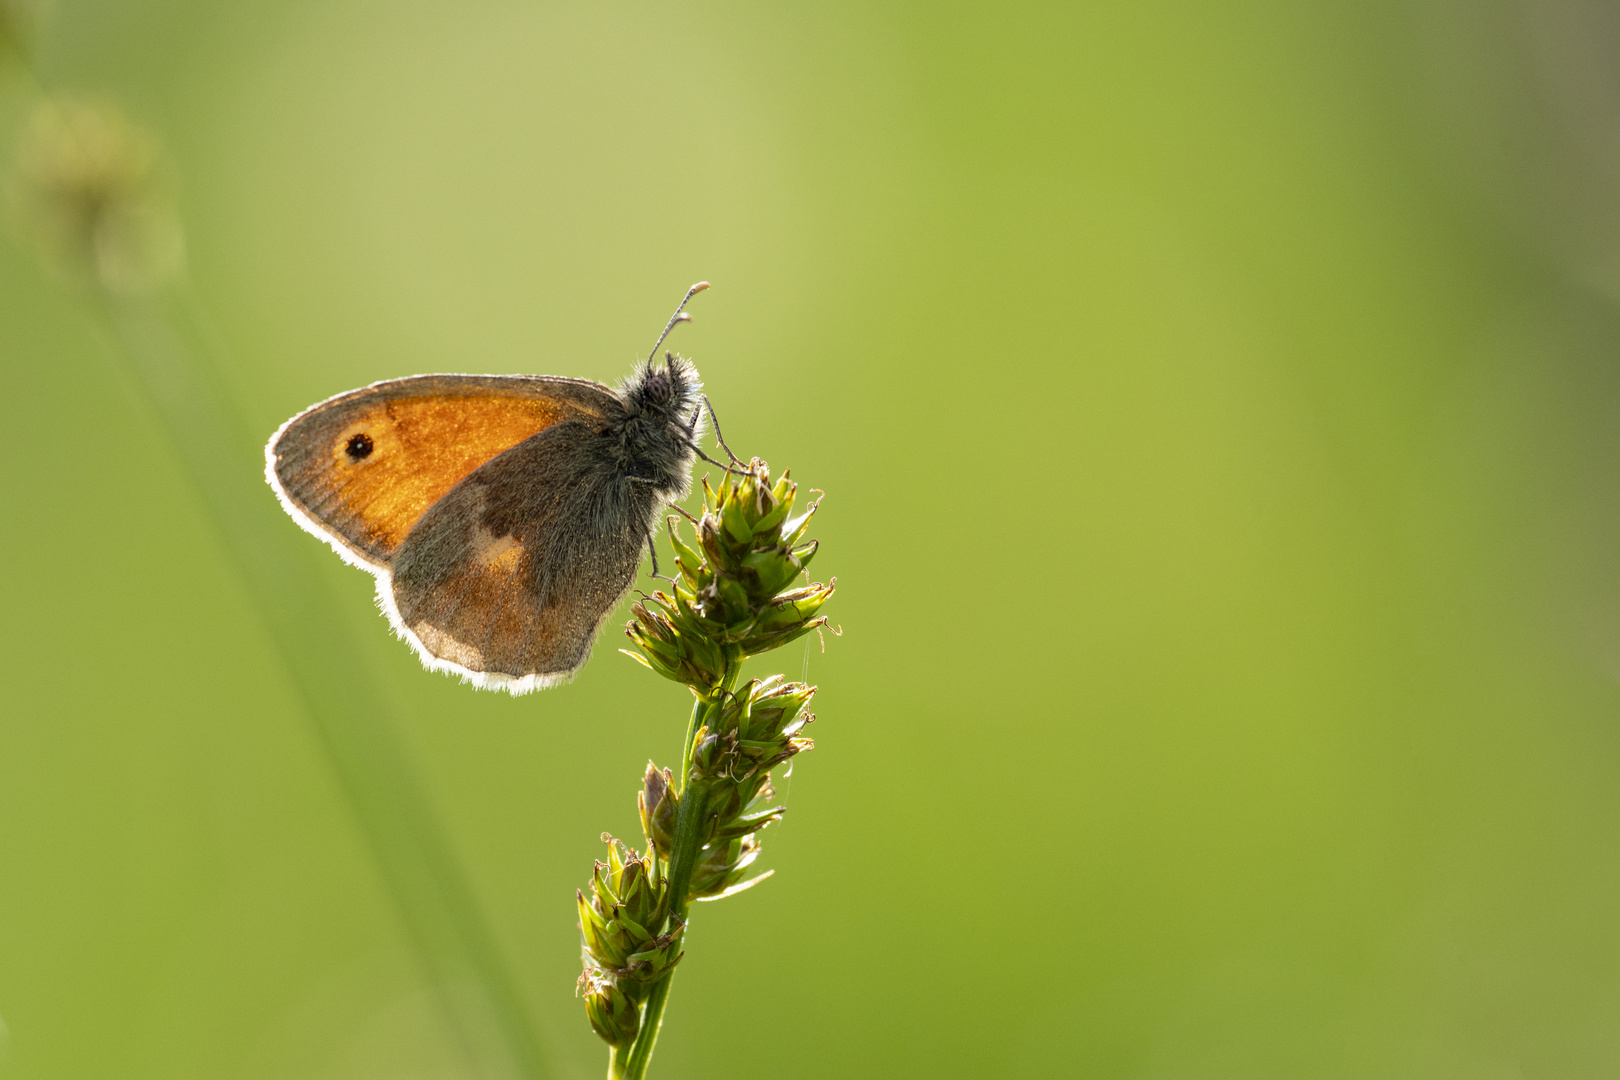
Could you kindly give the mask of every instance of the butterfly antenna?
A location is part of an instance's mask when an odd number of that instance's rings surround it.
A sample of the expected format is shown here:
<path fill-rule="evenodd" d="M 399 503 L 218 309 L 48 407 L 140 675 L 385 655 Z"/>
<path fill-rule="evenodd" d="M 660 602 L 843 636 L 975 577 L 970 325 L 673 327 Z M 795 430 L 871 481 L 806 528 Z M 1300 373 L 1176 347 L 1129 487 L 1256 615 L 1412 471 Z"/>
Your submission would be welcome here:
<path fill-rule="evenodd" d="M 700 282 L 693 285 L 687 292 L 673 314 L 648 356 L 648 363 L 651 364 L 659 348 L 677 324 L 691 320 L 691 315 L 684 312 L 684 308 L 694 295 L 709 288 L 709 282 Z"/>

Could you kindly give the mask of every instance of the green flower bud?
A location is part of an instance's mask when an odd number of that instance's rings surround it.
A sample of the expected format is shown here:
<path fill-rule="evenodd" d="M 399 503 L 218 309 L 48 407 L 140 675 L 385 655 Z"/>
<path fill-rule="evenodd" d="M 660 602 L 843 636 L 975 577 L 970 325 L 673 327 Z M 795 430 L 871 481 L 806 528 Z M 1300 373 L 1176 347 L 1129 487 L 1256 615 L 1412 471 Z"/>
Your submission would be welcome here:
<path fill-rule="evenodd" d="M 624 968 L 616 972 L 628 992 L 628 984 L 623 980 L 632 980 L 644 987 L 661 979 L 669 973 L 682 957 L 681 944 L 684 921 L 671 920 L 671 930 L 656 937 L 643 949 L 630 955 Z"/>
<path fill-rule="evenodd" d="M 780 594 L 769 607 L 762 611 L 746 635 L 740 638 L 738 643 L 746 655 L 754 655 L 784 645 L 825 624 L 827 620 L 816 615 L 820 608 L 830 597 L 836 588 L 836 578 L 827 584 L 805 587 Z"/>
<path fill-rule="evenodd" d="M 628 655 L 668 678 L 705 693 L 720 681 L 726 660 L 724 649 L 697 619 L 691 609 L 675 598 L 660 591 L 647 601 L 632 606 L 633 619 L 625 631 L 639 651 L 622 650 Z"/>
<path fill-rule="evenodd" d="M 717 683 L 702 681 L 719 671 L 725 655 L 704 654 L 680 639 L 690 637 L 737 646 L 745 657 L 783 645 L 825 623 L 816 613 L 833 591 L 836 583 L 783 591 L 805 571 L 818 546 L 803 539 L 816 505 L 792 517 L 798 488 L 785 475 L 772 484 L 767 465 L 755 458 L 741 478 L 727 474 L 717 491 L 704 482 L 705 510 L 695 526 L 696 547 L 683 543 L 672 520 L 670 530 L 679 576 L 672 598 L 659 594 L 657 612 L 639 604 L 629 634 L 642 650 L 643 663 L 702 692 Z"/>
<path fill-rule="evenodd" d="M 590 896 L 581 891 L 576 894 L 582 935 L 587 954 L 596 966 L 620 974 L 629 973 L 668 945 L 670 935 L 662 933 L 668 910 L 667 886 L 660 876 L 659 860 L 653 855 L 640 855 L 604 834 L 609 850 L 608 862 L 597 862 L 590 884 Z"/>
<path fill-rule="evenodd" d="M 638 796 L 638 805 L 644 834 L 648 842 L 663 858 L 667 859 L 672 846 L 678 806 L 678 797 L 673 790 L 674 776 L 668 768 L 660 772 L 650 761 L 644 776 L 644 789 Z"/>
<path fill-rule="evenodd" d="M 640 1028 L 641 1015 L 639 998 L 633 998 L 620 988 L 615 977 L 599 969 L 587 968 L 580 978 L 580 992 L 584 999 L 587 1016 L 592 1028 L 600 1037 L 613 1046 L 627 1046 L 633 1041 Z"/>
<path fill-rule="evenodd" d="M 760 810 L 732 815 L 728 818 L 716 821 L 713 831 L 714 841 L 727 841 L 750 835 L 777 821 L 781 820 L 785 812 L 785 808 L 780 806 L 769 806 Z M 774 790 L 767 786 L 760 798 L 753 800 L 755 802 L 767 802 L 774 796 Z"/>
<path fill-rule="evenodd" d="M 784 681 L 782 676 L 778 675 L 762 680 L 754 680 L 746 688 L 745 702 L 722 715 L 736 717 L 736 728 L 743 739 L 754 741 L 791 739 L 813 716 L 802 712 L 817 689 L 802 683 Z"/>
<path fill-rule="evenodd" d="M 757 837 L 748 835 L 706 846 L 701 853 L 700 861 L 694 871 L 688 895 L 693 900 L 716 898 L 732 889 L 745 877 L 748 868 L 758 857 L 761 848 Z M 756 881 L 768 875 L 761 875 Z"/>

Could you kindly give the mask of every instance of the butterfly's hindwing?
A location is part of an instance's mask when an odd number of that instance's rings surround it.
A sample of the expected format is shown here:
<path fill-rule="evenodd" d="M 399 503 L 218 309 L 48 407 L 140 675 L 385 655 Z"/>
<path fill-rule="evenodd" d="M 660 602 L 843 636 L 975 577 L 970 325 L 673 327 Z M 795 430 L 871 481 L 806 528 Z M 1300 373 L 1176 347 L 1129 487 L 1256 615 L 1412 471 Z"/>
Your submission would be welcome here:
<path fill-rule="evenodd" d="M 396 553 L 392 576 L 392 603 L 399 624 L 422 650 L 465 671 L 499 677 L 557 681 L 583 665 L 600 625 L 632 585 L 657 501 L 613 470 L 601 454 L 601 440 L 583 424 L 571 422 L 553 426 L 481 466 L 431 507 Z"/>

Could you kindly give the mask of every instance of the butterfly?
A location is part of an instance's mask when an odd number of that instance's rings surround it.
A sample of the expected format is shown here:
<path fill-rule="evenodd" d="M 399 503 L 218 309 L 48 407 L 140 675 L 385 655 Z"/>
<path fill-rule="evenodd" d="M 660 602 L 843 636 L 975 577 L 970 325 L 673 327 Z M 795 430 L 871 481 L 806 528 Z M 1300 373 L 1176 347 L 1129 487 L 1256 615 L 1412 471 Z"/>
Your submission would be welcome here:
<path fill-rule="evenodd" d="M 348 561 L 376 576 L 378 602 L 395 631 L 410 644 L 428 668 L 457 674 L 476 686 L 522 694 L 568 680 L 584 665 L 602 622 L 629 591 L 659 511 L 687 495 L 695 457 L 728 468 L 699 449 L 704 398 L 696 368 L 670 352 L 661 366 L 653 359 L 674 326 L 690 318 L 684 307 L 707 282 L 689 289 L 646 360 L 615 389 L 586 379 L 536 375 L 421 375 L 379 382 L 320 402 L 285 422 L 266 445 L 266 478 L 289 516 Z"/>

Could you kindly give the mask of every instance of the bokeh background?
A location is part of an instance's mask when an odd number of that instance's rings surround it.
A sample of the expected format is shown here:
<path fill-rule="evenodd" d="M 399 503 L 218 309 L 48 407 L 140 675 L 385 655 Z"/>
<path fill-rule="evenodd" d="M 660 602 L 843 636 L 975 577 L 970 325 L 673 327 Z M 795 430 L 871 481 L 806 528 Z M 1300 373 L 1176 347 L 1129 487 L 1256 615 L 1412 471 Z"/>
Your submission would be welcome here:
<path fill-rule="evenodd" d="M 12 0 L 9 15 L 34 13 L 25 55 L 2 73 L 7 166 L 42 94 L 112 102 L 162 146 L 161 181 L 185 241 L 184 271 L 127 303 L 170 311 L 255 442 L 312 401 L 376 379 L 424 371 L 531 371 L 616 380 L 649 345 L 685 285 L 713 281 L 674 343 L 699 363 L 733 444 L 828 492 L 817 529 L 843 635 L 754 662 L 820 684 L 816 751 L 798 761 L 762 888 L 697 910 L 654 1076 L 1612 1078 L 1620 1065 L 1620 22 L 1601 1 L 850 4 L 61 0 L 41 13 Z M 0 264 L 0 1069 L 19 1078 L 418 1080 L 489 1076 L 378 854 L 173 430 L 95 290 L 53 266 L 12 197 Z M 684 694 L 617 654 L 611 630 L 575 685 L 515 701 L 424 672 L 371 608 L 371 585 L 271 511 L 265 518 L 335 599 L 307 624 L 350 642 L 400 753 L 381 764 L 415 783 L 506 966 L 550 1077 L 599 1076 L 606 1056 L 572 994 L 579 963 L 573 899 L 607 830 L 633 838 L 640 769 L 678 756 Z M 247 499 L 270 502 L 252 453 L 219 455 Z"/>

